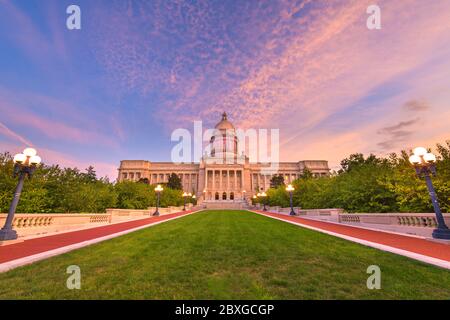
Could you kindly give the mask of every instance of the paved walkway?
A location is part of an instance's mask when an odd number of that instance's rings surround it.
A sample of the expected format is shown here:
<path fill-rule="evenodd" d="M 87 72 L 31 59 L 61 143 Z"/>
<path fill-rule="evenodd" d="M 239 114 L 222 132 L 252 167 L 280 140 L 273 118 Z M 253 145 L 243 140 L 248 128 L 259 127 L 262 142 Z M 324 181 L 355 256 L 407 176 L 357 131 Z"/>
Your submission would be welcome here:
<path fill-rule="evenodd" d="M 450 269 L 450 245 L 416 237 L 402 235 L 381 231 L 370 230 L 353 226 L 348 226 L 340 224 L 314 220 L 294 216 L 258 210 L 254 212 L 291 223 L 339 237 L 383 250 L 406 256 L 418 260 L 445 268 Z"/>
<path fill-rule="evenodd" d="M 177 218 L 193 212 L 194 211 L 187 211 L 176 213 L 163 215 L 108 225 L 75 231 L 29 239 L 22 242 L 0 247 L 0 272 L 8 270 L 18 266 L 30 263 L 86 246 L 90 244 L 109 239 L 159 223 Z"/>

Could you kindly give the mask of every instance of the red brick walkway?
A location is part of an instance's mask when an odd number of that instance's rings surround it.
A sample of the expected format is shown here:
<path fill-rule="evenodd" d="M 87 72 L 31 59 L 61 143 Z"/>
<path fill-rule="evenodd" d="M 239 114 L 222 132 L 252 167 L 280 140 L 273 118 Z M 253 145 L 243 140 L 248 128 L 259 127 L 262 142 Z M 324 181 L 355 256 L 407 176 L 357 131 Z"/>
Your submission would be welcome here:
<path fill-rule="evenodd" d="M 256 212 L 269 216 L 284 220 L 303 224 L 308 226 L 335 233 L 388 246 L 418 254 L 446 261 L 450 262 L 450 245 L 441 243 L 434 242 L 429 240 L 386 232 L 365 229 L 351 226 L 347 226 L 338 224 L 302 218 L 297 216 L 291 216 L 275 213 L 256 210 Z"/>
<path fill-rule="evenodd" d="M 40 253 L 78 243 L 85 241 L 94 239 L 124 231 L 149 224 L 170 219 L 190 213 L 192 211 L 186 211 L 177 213 L 158 216 L 137 220 L 125 222 L 81 230 L 46 236 L 31 239 L 18 243 L 0 247 L 0 263 L 6 262 Z"/>

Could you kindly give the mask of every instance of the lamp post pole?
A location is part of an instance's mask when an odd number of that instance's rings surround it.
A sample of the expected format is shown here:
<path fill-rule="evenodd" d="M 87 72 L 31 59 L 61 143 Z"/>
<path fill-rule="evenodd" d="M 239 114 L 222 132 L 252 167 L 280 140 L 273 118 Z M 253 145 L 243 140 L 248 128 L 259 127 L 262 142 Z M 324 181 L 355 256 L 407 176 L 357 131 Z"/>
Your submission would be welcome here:
<path fill-rule="evenodd" d="M 267 194 L 264 192 L 263 191 L 260 195 L 263 199 L 263 211 L 267 211 L 266 204 L 266 200 Z"/>
<path fill-rule="evenodd" d="M 160 185 L 156 185 L 158 186 L 154 189 L 157 195 L 156 208 L 155 213 L 154 211 L 153 216 L 159 216 L 160 214 L 159 215 L 159 210 L 160 194 L 163 190 L 162 186 Z"/>
<path fill-rule="evenodd" d="M 182 195 L 184 202 L 183 211 L 186 211 L 186 198 L 188 194 L 187 194 L 185 191 Z"/>
<path fill-rule="evenodd" d="M 12 200 L 5 223 L 3 227 L 0 231 L 0 241 L 11 240 L 17 239 L 17 233 L 12 227 L 13 222 L 16 209 L 20 198 L 24 183 L 25 178 L 27 175 L 30 179 L 37 166 L 41 161 L 41 158 L 36 155 L 36 150 L 32 148 L 26 148 L 22 154 L 15 155 L 14 160 L 14 177 L 18 175 L 19 177 L 18 183 L 15 189 L 13 200 Z"/>
<path fill-rule="evenodd" d="M 286 187 L 286 191 L 288 191 L 290 196 L 290 209 L 291 207 L 290 215 L 295 215 L 295 213 L 293 207 L 293 191 L 296 189 L 290 184 Z"/>
<path fill-rule="evenodd" d="M 436 239 L 441 239 L 450 240 L 450 230 L 446 224 L 442 213 L 439 204 L 435 190 L 432 182 L 431 175 L 436 176 L 436 158 L 434 154 L 428 153 L 426 149 L 421 147 L 414 148 L 414 154 L 410 156 L 409 161 L 415 166 L 416 173 L 419 178 L 424 178 L 426 183 L 427 187 L 432 203 L 436 217 L 437 224 L 437 228 L 433 230 L 432 237 Z"/>

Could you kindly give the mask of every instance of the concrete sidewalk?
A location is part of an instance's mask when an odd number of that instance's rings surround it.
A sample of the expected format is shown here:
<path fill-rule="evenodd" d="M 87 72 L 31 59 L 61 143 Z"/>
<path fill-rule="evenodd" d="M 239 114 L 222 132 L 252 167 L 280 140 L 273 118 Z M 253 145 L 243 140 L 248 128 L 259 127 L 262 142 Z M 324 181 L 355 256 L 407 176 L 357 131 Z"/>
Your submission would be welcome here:
<path fill-rule="evenodd" d="M 130 221 L 92 228 L 40 237 L 29 239 L 22 242 L 0 247 L 0 273 L 23 265 L 28 264 L 67 252 L 116 237 L 154 225 L 167 221 L 179 218 L 197 211 L 185 211 L 176 213 L 159 216 L 154 216 L 143 219 Z"/>
<path fill-rule="evenodd" d="M 369 229 L 316 220 L 307 219 L 296 216 L 292 216 L 259 210 L 252 210 L 252 212 L 307 228 L 375 248 L 394 253 L 444 268 L 450 269 L 450 244 L 436 242 L 422 238 Z"/>

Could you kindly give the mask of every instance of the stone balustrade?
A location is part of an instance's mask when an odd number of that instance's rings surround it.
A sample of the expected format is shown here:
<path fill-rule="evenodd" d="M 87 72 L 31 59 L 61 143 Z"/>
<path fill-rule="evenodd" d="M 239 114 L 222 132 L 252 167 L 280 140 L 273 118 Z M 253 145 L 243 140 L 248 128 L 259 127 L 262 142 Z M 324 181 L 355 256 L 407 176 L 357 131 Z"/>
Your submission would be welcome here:
<path fill-rule="evenodd" d="M 297 215 L 312 219 L 340 223 L 383 230 L 396 232 L 423 236 L 430 237 L 433 229 L 437 226 L 436 218 L 434 213 L 351 213 L 344 213 L 342 209 L 306 209 L 294 208 L 294 211 Z M 289 214 L 291 208 L 267 207 L 267 211 Z M 450 226 L 450 214 L 445 212 L 444 219 L 447 225 Z"/>
<path fill-rule="evenodd" d="M 151 216 L 156 209 L 151 207 L 144 210 L 122 209 L 107 209 L 105 213 L 67 213 L 45 214 L 35 213 L 27 214 L 19 213 L 15 214 L 13 222 L 13 227 L 21 238 L 51 233 L 61 232 L 79 229 L 83 229 L 103 225 L 125 221 L 147 218 Z M 166 214 L 180 212 L 183 207 L 170 207 L 166 208 L 159 208 L 160 214 Z M 7 214 L 0 214 L 0 229 L 4 225 Z M 191 204 L 186 207 L 192 208 Z"/>
<path fill-rule="evenodd" d="M 359 214 L 339 214 L 339 222 L 344 223 L 376 224 L 383 225 L 394 225 L 410 227 L 416 227 L 435 228 L 437 224 L 436 218 L 434 213 L 389 213 L 377 214 L 369 213 L 363 214 L 357 213 Z M 444 219 L 448 225 L 450 222 L 450 214 L 444 214 Z"/>

